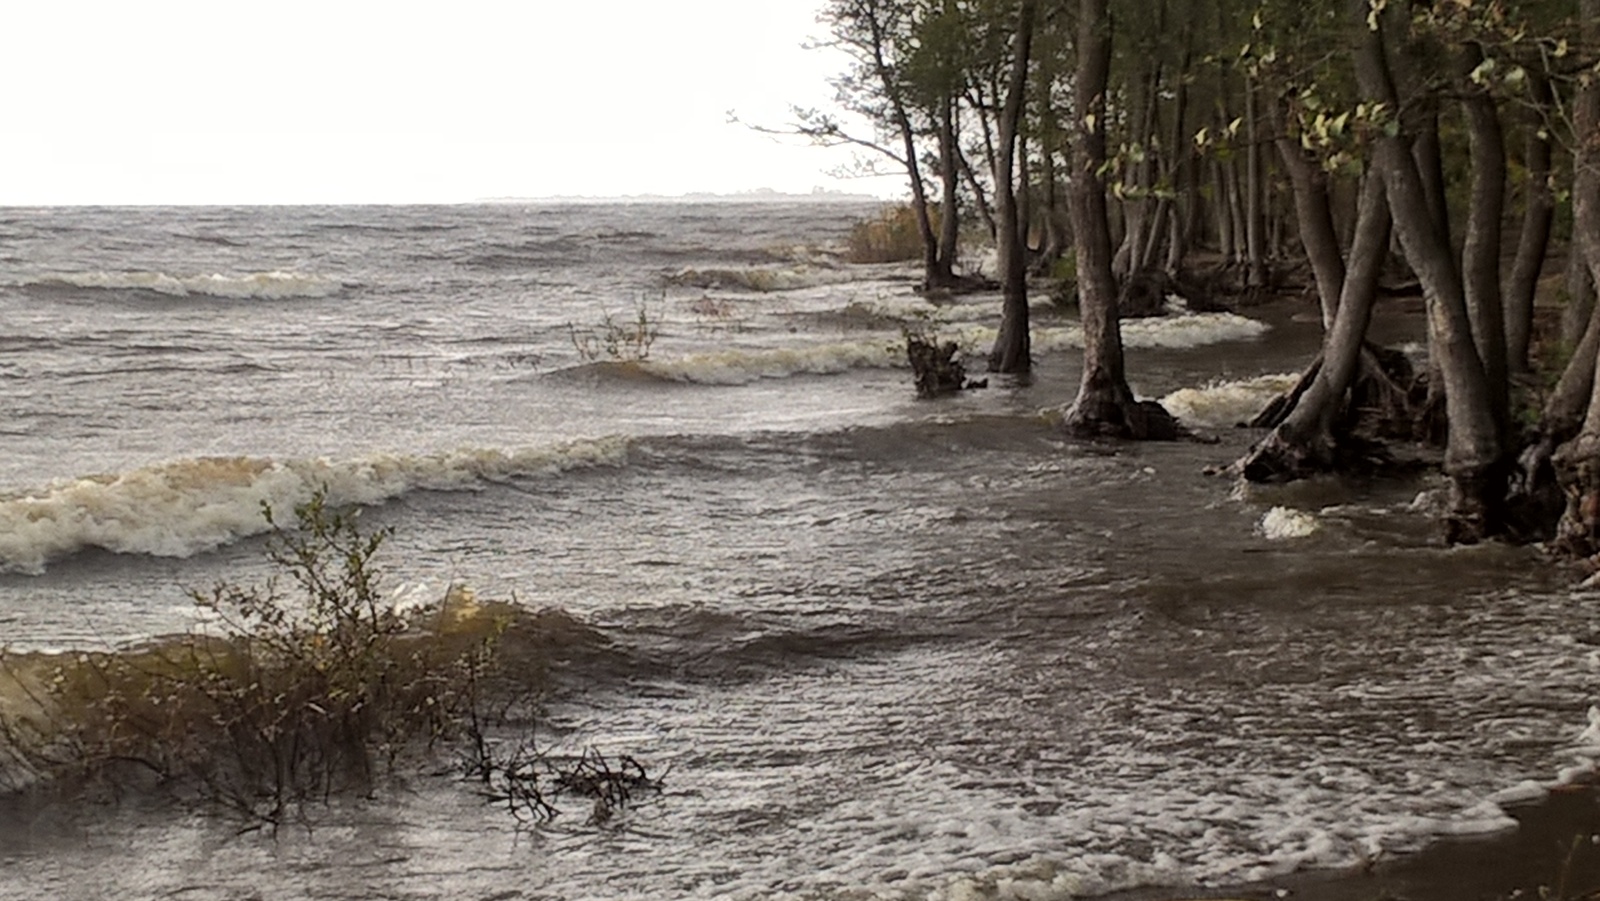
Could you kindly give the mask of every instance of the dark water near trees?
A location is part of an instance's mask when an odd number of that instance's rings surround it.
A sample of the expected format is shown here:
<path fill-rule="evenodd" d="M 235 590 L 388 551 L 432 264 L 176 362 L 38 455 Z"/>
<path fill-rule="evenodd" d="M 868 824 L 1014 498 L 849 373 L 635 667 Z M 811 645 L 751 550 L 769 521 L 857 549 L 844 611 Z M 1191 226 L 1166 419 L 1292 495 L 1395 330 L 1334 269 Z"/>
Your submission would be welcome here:
<path fill-rule="evenodd" d="M 562 608 L 603 635 L 604 647 L 572 661 L 547 725 L 554 746 L 630 752 L 667 771 L 667 790 L 601 827 L 572 815 L 530 835 L 453 783 L 422 778 L 378 801 L 336 803 L 311 834 L 234 838 L 228 824 L 136 805 L 12 816 L 0 828 L 0 897 L 1058 898 L 1150 883 L 1229 882 L 1419 847 L 1439 837 L 1508 827 L 1500 805 L 1600 751 L 1585 730 L 1600 646 L 1582 625 L 1593 600 L 1526 548 L 1444 548 L 1434 539 L 1429 482 L 1317 483 L 1242 491 L 1200 470 L 1238 455 L 1251 436 L 1231 429 L 1311 354 L 1316 313 L 1287 301 L 1243 316 L 1183 315 L 1129 325 L 1134 387 L 1221 438 L 1220 445 L 1085 445 L 1062 440 L 1053 423 L 1077 383 L 1073 321 L 1044 315 L 1037 381 L 918 403 L 894 350 L 901 322 L 924 321 L 983 348 L 999 302 L 987 296 L 933 309 L 895 267 L 846 267 L 833 251 L 858 209 L 824 205 L 510 207 L 17 210 L 0 212 L 0 385 L 0 629 L 13 649 L 77 648 L 188 627 L 184 587 L 260 575 L 260 501 L 289 505 L 318 487 L 398 531 L 386 561 L 395 593 L 427 600 L 462 582 L 482 595 Z M 582 358 L 572 332 L 632 320 L 640 304 L 660 329 L 646 361 Z M 1380 313 L 1389 340 L 1414 340 L 1418 318 L 1399 308 Z"/>

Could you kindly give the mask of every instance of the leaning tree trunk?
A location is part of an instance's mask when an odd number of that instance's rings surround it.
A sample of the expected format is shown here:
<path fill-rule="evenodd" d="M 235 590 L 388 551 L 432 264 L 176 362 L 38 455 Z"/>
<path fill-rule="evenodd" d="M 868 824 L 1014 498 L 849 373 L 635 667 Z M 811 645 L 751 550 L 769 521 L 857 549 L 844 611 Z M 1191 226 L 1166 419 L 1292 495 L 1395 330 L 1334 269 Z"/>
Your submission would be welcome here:
<path fill-rule="evenodd" d="M 1380 366 L 1365 350 L 1365 339 L 1391 235 L 1391 222 L 1382 179 L 1375 173 L 1368 175 L 1362 194 L 1357 226 L 1347 268 L 1341 259 L 1338 273 L 1318 272 L 1318 287 L 1337 278 L 1339 297 L 1335 304 L 1324 304 L 1337 310 L 1325 335 L 1322 352 L 1310 372 L 1310 382 L 1285 418 L 1235 466 L 1249 481 L 1286 481 L 1341 468 L 1344 462 L 1334 425 L 1345 411 L 1346 400 L 1362 366 L 1368 367 L 1364 377 L 1373 384 L 1392 388 Z M 1311 254 L 1311 239 L 1307 238 L 1307 252 L 1314 257 L 1313 267 L 1333 268 L 1325 254 Z"/>
<path fill-rule="evenodd" d="M 1451 487 L 1445 526 L 1447 541 L 1472 544 L 1503 530 L 1507 468 L 1487 375 L 1474 342 L 1463 280 L 1454 255 L 1425 188 L 1425 177 L 1403 134 L 1381 134 L 1376 138 L 1375 163 L 1387 186 L 1389 203 L 1403 250 L 1422 283 L 1445 390 L 1448 431 L 1444 465 Z M 1369 0 L 1352 0 L 1358 36 L 1356 68 L 1363 95 L 1370 102 L 1381 102 L 1390 110 L 1401 110 L 1386 45 L 1387 15 L 1379 17 L 1376 27 L 1368 27 Z"/>
<path fill-rule="evenodd" d="M 1078 395 L 1065 417 L 1066 430 L 1078 436 L 1109 436 L 1139 439 L 1173 439 L 1181 433 L 1174 419 L 1156 402 L 1137 402 L 1125 379 L 1123 355 L 1103 169 L 1106 158 L 1106 95 L 1111 59 L 1111 26 L 1107 0 L 1079 0 L 1075 97 L 1075 165 L 1070 190 L 1074 237 L 1078 263 L 1079 306 L 1084 338 L 1083 370 Z"/>
<path fill-rule="evenodd" d="M 1028 373 L 1031 369 L 1031 348 L 1026 280 L 1027 268 L 1024 225 L 1020 220 L 1015 185 L 1015 166 L 1031 46 L 1036 0 L 1020 0 L 1017 30 L 1014 37 L 1013 53 L 1006 98 L 999 123 L 1000 141 L 995 168 L 996 211 L 1003 297 L 1001 325 L 989 357 L 989 371 L 1001 373 Z"/>

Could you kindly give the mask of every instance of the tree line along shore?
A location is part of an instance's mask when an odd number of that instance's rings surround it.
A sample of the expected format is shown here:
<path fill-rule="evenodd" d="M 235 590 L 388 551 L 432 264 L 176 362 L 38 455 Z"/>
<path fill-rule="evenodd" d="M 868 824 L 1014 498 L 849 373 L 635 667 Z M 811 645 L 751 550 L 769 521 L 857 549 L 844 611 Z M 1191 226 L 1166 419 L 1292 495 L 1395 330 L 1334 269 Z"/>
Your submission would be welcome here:
<path fill-rule="evenodd" d="M 1127 384 L 1119 322 L 1178 292 L 1195 303 L 1231 303 L 1302 281 L 1319 304 L 1325 340 L 1298 384 L 1252 422 L 1266 433 L 1231 470 L 1254 481 L 1289 481 L 1319 473 L 1382 471 L 1400 445 L 1432 447 L 1450 487 L 1442 525 L 1448 542 L 1545 541 L 1565 555 L 1600 566 L 1600 319 L 1593 288 L 1600 277 L 1600 0 L 1451 0 L 1437 3 L 1346 0 L 1308 5 L 1262 0 L 829 0 L 819 18 L 849 63 L 835 79 L 836 109 L 793 109 L 792 122 L 766 129 L 859 149 L 862 169 L 904 173 L 910 196 L 899 226 L 921 258 L 921 289 L 937 295 L 975 286 L 956 258 L 963 234 L 982 232 L 997 248 L 1001 327 L 985 361 L 990 372 L 1026 374 L 1030 367 L 1029 277 L 1050 276 L 1077 305 L 1084 330 L 1083 376 L 1064 421 L 1074 435 L 1167 440 L 1185 433 L 1159 405 L 1137 400 Z M 1421 366 L 1366 339 L 1375 304 L 1396 288 L 1422 294 L 1428 315 L 1427 360 Z"/>

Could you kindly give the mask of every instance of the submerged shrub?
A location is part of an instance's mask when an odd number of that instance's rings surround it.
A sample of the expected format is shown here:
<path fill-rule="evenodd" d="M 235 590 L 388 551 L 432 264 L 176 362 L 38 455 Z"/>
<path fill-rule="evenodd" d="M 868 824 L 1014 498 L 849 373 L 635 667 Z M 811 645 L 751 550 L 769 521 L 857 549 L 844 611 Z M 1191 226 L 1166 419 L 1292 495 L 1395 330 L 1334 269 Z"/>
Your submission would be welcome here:
<path fill-rule="evenodd" d="M 437 605 L 403 613 L 384 597 L 374 561 L 390 532 L 361 530 L 355 512 L 331 510 L 320 492 L 295 509 L 296 525 L 281 528 L 268 507 L 268 557 L 279 573 L 262 585 L 221 584 L 190 596 L 217 628 L 116 651 L 0 660 L 20 702 L 0 710 L 0 744 L 41 778 L 83 777 L 117 783 L 131 767 L 262 823 L 277 824 L 310 801 L 326 800 L 333 792 L 372 790 L 376 776 L 408 749 L 481 731 L 482 691 L 493 677 L 494 650 L 510 616 L 475 603 L 468 592 L 453 591 Z"/>
<path fill-rule="evenodd" d="M 635 758 L 588 752 L 576 758 L 548 755 L 533 742 L 532 719 L 546 686 L 550 661 L 606 652 L 603 636 L 559 610 L 536 611 L 503 602 L 479 602 L 466 589 L 452 588 L 439 603 L 402 611 L 384 595 L 377 558 L 391 532 L 362 530 L 355 512 L 330 508 L 320 492 L 295 509 L 295 524 L 282 527 L 264 505 L 269 530 L 267 556 L 277 574 L 259 586 L 223 582 L 190 597 L 211 623 L 202 631 L 113 650 L 60 655 L 0 652 L 0 795 L 40 784 L 103 786 L 117 792 L 154 781 L 180 797 L 233 812 L 253 828 L 276 828 L 290 818 L 307 823 L 307 806 L 346 792 L 372 793 L 404 754 L 432 764 L 453 752 L 456 764 L 427 771 L 465 777 L 481 784 L 481 794 L 525 824 L 547 822 L 559 813 L 551 800 L 567 795 L 592 805 L 588 823 L 602 824 L 640 792 L 661 786 Z"/>
<path fill-rule="evenodd" d="M 589 363 L 605 360 L 623 362 L 637 362 L 647 360 L 653 344 L 659 333 L 659 322 L 652 314 L 646 302 L 642 300 L 635 304 L 633 317 L 628 320 L 620 319 L 608 310 L 604 312 L 600 321 L 594 326 L 582 328 L 568 323 L 569 337 L 580 358 Z"/>

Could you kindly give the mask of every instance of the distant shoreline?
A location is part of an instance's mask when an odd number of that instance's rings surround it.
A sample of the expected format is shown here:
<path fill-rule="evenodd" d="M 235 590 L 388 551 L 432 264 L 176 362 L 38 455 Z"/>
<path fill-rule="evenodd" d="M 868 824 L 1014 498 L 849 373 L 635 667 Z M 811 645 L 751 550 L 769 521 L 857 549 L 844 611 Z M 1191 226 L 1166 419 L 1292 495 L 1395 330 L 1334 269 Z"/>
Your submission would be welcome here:
<path fill-rule="evenodd" d="M 604 196 L 492 197 L 450 201 L 251 202 L 179 203 L 102 203 L 0 204 L 0 210 L 83 209 L 213 209 L 373 207 L 452 207 L 506 205 L 628 205 L 705 204 L 748 205 L 761 204 L 782 205 L 787 204 L 890 205 L 899 201 L 865 194 L 821 193 L 813 194 L 752 193 L 730 194 L 636 195 Z"/>
<path fill-rule="evenodd" d="M 666 203 L 849 203 L 853 204 L 890 203 L 895 201 L 873 195 L 825 191 L 806 193 L 786 193 L 768 190 L 758 190 L 730 194 L 708 193 L 691 193 L 675 195 L 645 194 L 605 196 L 585 195 L 566 195 L 526 197 L 514 196 L 481 198 L 470 202 L 488 204 L 517 203 L 549 204 Z"/>

